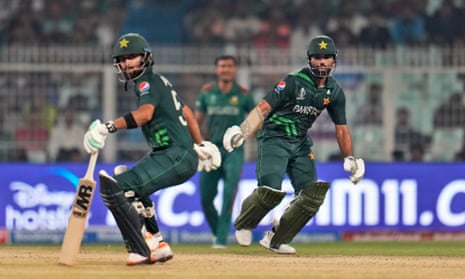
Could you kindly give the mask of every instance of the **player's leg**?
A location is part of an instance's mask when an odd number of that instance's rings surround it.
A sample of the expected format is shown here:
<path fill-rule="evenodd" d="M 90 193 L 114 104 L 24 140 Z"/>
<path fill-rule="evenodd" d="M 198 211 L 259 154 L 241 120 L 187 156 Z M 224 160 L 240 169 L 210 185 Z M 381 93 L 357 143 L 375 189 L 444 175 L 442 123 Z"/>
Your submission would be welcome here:
<path fill-rule="evenodd" d="M 299 192 L 299 193 L 290 205 L 284 212 L 280 219 L 277 227 L 275 227 L 275 232 L 266 232 L 265 236 L 260 242 L 261 245 L 277 253 L 284 254 L 294 254 L 296 253 L 295 249 L 288 244 L 316 213 L 323 202 L 326 193 L 329 187 L 329 183 L 325 182 L 315 182 L 315 183 Z"/>
<path fill-rule="evenodd" d="M 262 246 L 268 248 L 277 253 L 290 254 L 295 253 L 295 249 L 288 245 L 295 236 L 308 222 L 317 212 L 324 200 L 327 191 L 329 187 L 329 183 L 325 182 L 316 182 L 316 174 L 315 163 L 311 154 L 311 150 L 309 146 L 303 146 L 296 157 L 290 164 L 289 172 L 288 173 L 296 193 L 298 193 L 295 198 L 280 218 L 279 225 L 275 228 L 275 232 L 267 232 L 261 242 Z"/>
<path fill-rule="evenodd" d="M 160 235 L 160 238 L 162 238 L 159 230 L 158 224 L 156 220 L 156 214 L 154 205 L 150 198 L 151 197 L 142 198 L 135 195 L 134 191 L 125 192 L 125 196 L 131 203 L 135 207 L 139 214 L 143 216 L 145 224 L 145 227 L 148 233 L 152 235 Z M 115 177 L 131 169 L 125 165 L 119 165 L 114 168 L 114 175 Z M 153 244 L 148 244 L 151 249 L 153 252 Z"/>
<path fill-rule="evenodd" d="M 219 169 L 209 172 L 201 172 L 199 176 L 201 203 L 202 209 L 206 218 L 208 224 L 216 240 L 219 213 L 218 212 L 214 205 L 214 200 L 218 192 L 218 183 L 222 175 L 223 169 L 221 166 Z"/>
<path fill-rule="evenodd" d="M 183 183 L 195 174 L 197 170 L 198 158 L 194 150 L 188 150 L 178 147 L 171 147 L 171 148 L 148 154 L 139 161 L 128 171 L 122 173 L 115 177 L 127 191 L 134 191 L 138 197 L 147 197 L 159 190 L 169 187 L 178 185 Z"/>
<path fill-rule="evenodd" d="M 150 198 L 151 197 L 139 198 L 134 196 L 134 192 L 130 191 L 125 193 L 125 197 L 128 199 L 139 214 L 144 222 L 143 234 L 146 242 L 149 247 L 156 262 L 164 262 L 173 258 L 173 253 L 168 243 L 165 242 L 161 233 L 159 230 L 158 224 L 156 220 L 156 214 L 154 205 Z"/>
<path fill-rule="evenodd" d="M 132 265 L 144 263 L 152 263 L 156 260 L 152 256 L 149 248 L 146 243 L 142 233 L 143 229 L 143 221 L 142 219 L 136 210 L 125 197 L 123 191 L 114 178 L 110 176 L 104 171 L 99 171 L 100 185 L 100 194 L 106 206 L 111 212 L 121 232 L 127 250 L 129 254 L 127 261 L 127 265 Z"/>
<path fill-rule="evenodd" d="M 135 191 L 129 191 L 125 192 L 125 196 L 128 200 L 134 207 L 138 213 L 142 216 L 144 221 L 146 232 L 147 232 L 145 236 L 148 245 L 152 252 L 155 250 L 158 245 L 158 242 L 162 241 L 163 239 L 159 230 L 158 224 L 156 220 L 156 214 L 154 205 L 149 196 L 143 199 L 139 197 L 136 197 Z M 115 177 L 131 169 L 125 165 L 119 165 L 114 168 L 113 173 Z"/>
<path fill-rule="evenodd" d="M 256 170 L 256 174 L 258 182 L 258 187 L 242 202 L 240 214 L 236 219 L 234 224 L 236 229 L 235 236 L 239 244 L 243 246 L 247 246 L 251 244 L 252 238 L 251 230 L 254 229 L 265 215 L 281 202 L 285 195 L 285 192 L 281 191 L 281 184 L 285 174 L 289 155 L 288 146 L 278 143 L 280 141 L 270 138 L 265 141 L 259 139 L 258 143 L 258 158 Z"/>
<path fill-rule="evenodd" d="M 231 228 L 232 212 L 234 202 L 236 195 L 244 161 L 244 155 L 243 150 L 238 150 L 227 154 L 223 155 L 222 168 L 224 172 L 223 179 L 223 185 L 222 206 L 217 225 L 217 237 L 215 247 L 226 247 L 228 236 Z"/>
<path fill-rule="evenodd" d="M 193 175 L 197 169 L 198 158 L 196 157 L 195 152 L 176 147 L 159 152 L 146 155 L 129 170 L 120 174 L 115 177 L 125 190 L 127 192 L 134 192 L 136 197 L 139 197 L 140 201 L 145 209 L 145 213 L 153 212 L 153 214 L 145 215 L 144 220 L 147 231 L 152 232 L 156 242 L 157 246 L 152 253 L 157 261 L 164 261 L 173 258 L 173 254 L 168 244 L 163 239 L 159 231 L 153 204 L 149 198 L 151 194 L 158 190 L 183 183 Z"/>

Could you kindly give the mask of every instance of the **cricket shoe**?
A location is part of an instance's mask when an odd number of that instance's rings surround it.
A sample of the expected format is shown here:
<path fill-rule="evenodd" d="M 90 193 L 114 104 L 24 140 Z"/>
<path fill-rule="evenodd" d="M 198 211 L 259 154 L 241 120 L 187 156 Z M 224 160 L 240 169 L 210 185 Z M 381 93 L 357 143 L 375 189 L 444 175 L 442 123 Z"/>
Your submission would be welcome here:
<path fill-rule="evenodd" d="M 235 231 L 235 237 L 239 245 L 242 246 L 247 247 L 251 245 L 252 241 L 252 232 L 251 230 L 241 229 Z"/>
<path fill-rule="evenodd" d="M 155 257 L 155 262 L 165 262 L 172 259 L 174 255 L 168 243 L 164 241 L 163 240 L 160 233 L 153 235 L 151 233 L 147 232 L 145 235 L 145 240 L 147 244 L 150 249 L 152 257 Z"/>
<path fill-rule="evenodd" d="M 159 242 L 159 243 L 155 250 L 153 251 L 151 255 L 155 258 L 155 262 L 165 262 L 172 259 L 174 255 L 168 243 L 163 241 L 161 242 Z"/>
<path fill-rule="evenodd" d="M 280 254 L 296 254 L 296 249 L 291 246 L 288 244 L 280 244 L 278 248 L 276 248 L 270 247 L 272 237 L 274 236 L 274 232 L 270 231 L 267 231 L 259 242 L 261 246 L 274 252 Z"/>
<path fill-rule="evenodd" d="M 130 266 L 142 264 L 151 264 L 155 263 L 155 259 L 153 256 L 147 257 L 145 257 L 139 254 L 135 253 L 129 253 L 127 260 L 127 265 Z"/>

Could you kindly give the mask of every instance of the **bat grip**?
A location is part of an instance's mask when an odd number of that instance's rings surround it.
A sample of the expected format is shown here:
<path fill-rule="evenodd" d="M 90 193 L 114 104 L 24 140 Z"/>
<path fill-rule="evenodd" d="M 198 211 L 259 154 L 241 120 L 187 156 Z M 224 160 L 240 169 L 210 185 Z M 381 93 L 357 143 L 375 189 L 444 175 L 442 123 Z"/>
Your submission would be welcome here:
<path fill-rule="evenodd" d="M 91 153 L 91 154 L 88 165 L 87 170 L 85 176 L 86 178 L 93 179 L 93 176 L 97 160 L 98 156 L 98 150 L 97 152 Z"/>

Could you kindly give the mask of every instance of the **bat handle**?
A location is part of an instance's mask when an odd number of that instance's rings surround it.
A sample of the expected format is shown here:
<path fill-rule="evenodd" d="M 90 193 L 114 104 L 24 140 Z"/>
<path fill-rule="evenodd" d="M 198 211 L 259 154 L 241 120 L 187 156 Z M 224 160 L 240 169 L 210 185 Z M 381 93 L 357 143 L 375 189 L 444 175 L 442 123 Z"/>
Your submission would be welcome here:
<path fill-rule="evenodd" d="M 98 156 L 98 150 L 97 152 L 91 153 L 90 159 L 89 160 L 88 167 L 86 172 L 85 177 L 92 178 L 94 173 L 95 168 Z"/>

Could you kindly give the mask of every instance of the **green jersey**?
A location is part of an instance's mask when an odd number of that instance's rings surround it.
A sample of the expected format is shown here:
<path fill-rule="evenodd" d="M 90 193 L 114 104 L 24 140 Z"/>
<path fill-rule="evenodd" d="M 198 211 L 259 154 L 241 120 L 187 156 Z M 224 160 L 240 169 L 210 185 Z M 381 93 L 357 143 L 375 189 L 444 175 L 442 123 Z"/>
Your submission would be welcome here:
<path fill-rule="evenodd" d="M 249 111 L 250 112 L 254 107 L 255 105 L 253 98 L 246 89 L 235 83 L 230 91 L 225 94 L 221 92 L 216 83 L 210 83 L 203 86 L 196 102 L 196 110 L 204 113 L 206 117 L 206 126 L 209 140 L 218 145 L 222 146 L 223 135 L 226 129 L 234 125 L 240 125 Z"/>
<path fill-rule="evenodd" d="M 264 137 L 273 136 L 284 137 L 290 139 L 301 139 L 307 136 L 307 131 L 313 124 L 322 111 L 326 108 L 334 124 L 346 124 L 345 101 L 345 96 L 343 90 L 339 85 L 332 77 L 328 77 L 325 87 L 317 88 L 316 85 L 308 68 L 304 68 L 296 73 L 288 74 L 284 79 L 277 83 L 273 90 L 268 93 L 264 98 L 273 108 L 266 118 L 259 135 Z"/>
<path fill-rule="evenodd" d="M 180 146 L 188 149 L 192 149 L 193 141 L 188 129 L 187 123 L 183 116 L 182 109 L 183 104 L 178 97 L 170 82 L 164 76 L 148 71 L 142 77 L 138 79 L 135 85 L 135 93 L 138 99 L 138 107 L 147 104 L 151 104 L 155 106 L 155 111 L 152 119 L 141 127 L 146 141 L 153 150 L 164 149 L 172 145 Z"/>

